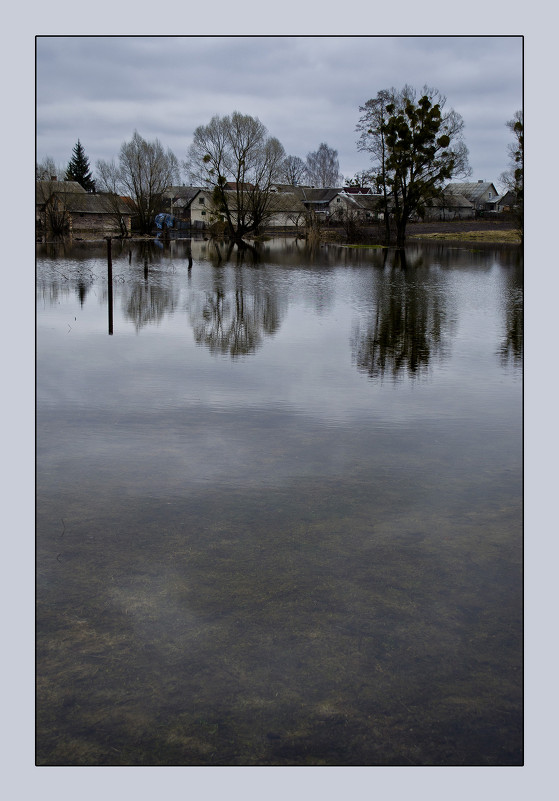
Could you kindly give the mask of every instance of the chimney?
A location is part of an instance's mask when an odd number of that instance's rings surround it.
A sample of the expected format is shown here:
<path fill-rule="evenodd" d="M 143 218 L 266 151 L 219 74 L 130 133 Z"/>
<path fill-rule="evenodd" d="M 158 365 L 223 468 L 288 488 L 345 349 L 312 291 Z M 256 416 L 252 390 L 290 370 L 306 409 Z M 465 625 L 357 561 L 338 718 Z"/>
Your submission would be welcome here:
<path fill-rule="evenodd" d="M 482 180 L 478 180 L 478 183 L 484 183 L 484 179 L 480 179 Z"/>

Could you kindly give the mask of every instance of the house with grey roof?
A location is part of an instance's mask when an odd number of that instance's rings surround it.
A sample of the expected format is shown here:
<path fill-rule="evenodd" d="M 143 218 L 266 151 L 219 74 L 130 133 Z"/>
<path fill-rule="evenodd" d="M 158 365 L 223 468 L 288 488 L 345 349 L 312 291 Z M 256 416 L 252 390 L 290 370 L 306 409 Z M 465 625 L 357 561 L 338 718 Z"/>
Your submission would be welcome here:
<path fill-rule="evenodd" d="M 204 191 L 199 187 L 181 185 L 183 186 L 170 186 L 163 194 L 163 202 L 162 211 L 172 215 L 176 222 L 176 228 L 189 227 L 192 225 L 192 211 L 196 198 Z"/>
<path fill-rule="evenodd" d="M 499 195 L 493 183 L 482 180 L 475 182 L 465 182 L 449 183 L 444 190 L 445 194 L 461 195 L 473 204 L 475 211 L 478 212 L 493 210 L 495 202 Z"/>
<path fill-rule="evenodd" d="M 350 192 L 345 189 L 339 191 L 329 204 L 330 213 L 331 219 L 341 218 L 345 215 L 350 214 L 357 220 L 364 223 L 369 223 L 384 218 L 384 199 L 382 195 L 376 194 L 369 190 L 368 192 Z"/>

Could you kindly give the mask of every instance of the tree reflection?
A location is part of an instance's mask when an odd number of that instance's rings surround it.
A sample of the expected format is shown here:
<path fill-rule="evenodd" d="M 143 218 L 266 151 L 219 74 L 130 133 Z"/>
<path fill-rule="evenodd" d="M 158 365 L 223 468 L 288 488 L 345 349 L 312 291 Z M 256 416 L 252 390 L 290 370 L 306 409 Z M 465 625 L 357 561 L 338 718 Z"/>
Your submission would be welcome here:
<path fill-rule="evenodd" d="M 151 322 L 159 322 L 166 313 L 172 313 L 176 308 L 178 300 L 176 291 L 172 288 L 168 288 L 157 285 L 151 285 L 145 282 L 138 282 L 133 286 L 129 295 L 124 299 L 123 306 L 125 316 L 132 321 L 137 331 Z"/>
<path fill-rule="evenodd" d="M 216 271 L 213 289 L 205 293 L 205 297 L 194 299 L 190 309 L 190 315 L 196 343 L 205 346 L 214 354 L 229 355 L 232 359 L 254 352 L 260 347 L 265 336 L 271 336 L 279 329 L 281 318 L 277 295 L 271 286 L 263 286 L 262 282 L 255 280 L 255 275 L 237 268 L 235 272 L 234 286 L 229 289 L 226 285 L 226 275 L 220 270 Z"/>
<path fill-rule="evenodd" d="M 443 354 L 443 335 L 450 325 L 446 311 L 444 297 L 435 285 L 426 279 L 425 271 L 420 269 L 422 264 L 406 262 L 401 252 L 394 262 L 389 279 L 385 276 L 378 282 L 373 305 L 374 312 L 364 325 L 357 325 L 352 338 L 352 357 L 359 371 L 365 372 L 372 378 L 381 378 L 390 373 L 394 379 L 406 373 L 414 377 L 426 372 L 433 356 Z"/>
<path fill-rule="evenodd" d="M 522 258 L 520 253 L 517 258 L 517 263 L 511 268 L 508 274 L 504 294 L 504 301 L 505 333 L 499 349 L 499 357 L 502 365 L 504 366 L 510 363 L 516 364 L 522 361 L 523 355 L 523 279 Z"/>

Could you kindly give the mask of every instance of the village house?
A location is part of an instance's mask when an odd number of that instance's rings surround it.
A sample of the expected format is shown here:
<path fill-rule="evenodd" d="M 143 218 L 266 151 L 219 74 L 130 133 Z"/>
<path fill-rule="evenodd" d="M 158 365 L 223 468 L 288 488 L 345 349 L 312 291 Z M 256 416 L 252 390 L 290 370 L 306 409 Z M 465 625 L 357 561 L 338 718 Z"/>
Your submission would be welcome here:
<path fill-rule="evenodd" d="M 181 186 L 171 186 L 164 192 L 162 211 L 171 215 L 174 219 L 174 228 L 179 230 L 185 228 L 190 228 L 192 224 L 192 207 L 193 203 L 202 190 L 197 187 L 183 185 Z"/>
<path fill-rule="evenodd" d="M 459 195 L 468 200 L 473 206 L 476 213 L 494 210 L 495 201 L 498 199 L 499 195 L 493 183 L 482 180 L 475 182 L 449 183 L 444 190 L 445 195 L 450 194 Z"/>
<path fill-rule="evenodd" d="M 509 190 L 505 193 L 497 198 L 494 205 L 494 210 L 499 213 L 504 212 L 511 212 L 516 208 L 517 204 L 517 198 L 514 192 Z"/>
<path fill-rule="evenodd" d="M 38 181 L 36 185 L 36 226 L 37 234 L 43 237 L 49 234 L 64 234 L 75 235 L 80 234 L 113 235 L 130 234 L 132 219 L 132 210 L 123 198 L 118 198 L 103 194 L 88 193 L 75 181 Z"/>
<path fill-rule="evenodd" d="M 343 218 L 344 215 L 350 215 L 357 221 L 364 223 L 371 223 L 383 219 L 384 215 L 383 208 L 383 195 L 374 194 L 371 190 L 363 190 L 357 187 L 344 187 L 332 200 L 329 205 L 329 212 L 330 216 L 335 222 L 337 218 Z"/>
<path fill-rule="evenodd" d="M 454 220 L 469 219 L 475 217 L 476 210 L 474 204 L 463 195 L 458 193 L 449 192 L 445 190 L 440 197 L 433 198 L 426 207 L 423 220 L 445 220 L 450 221 Z"/>
<path fill-rule="evenodd" d="M 51 199 L 54 193 L 79 193 L 86 194 L 84 189 L 79 183 L 71 181 L 58 182 L 54 175 L 50 180 L 44 180 L 36 181 L 36 196 L 35 200 L 36 212 L 36 226 L 37 232 L 43 232 L 47 230 L 47 205 Z"/>

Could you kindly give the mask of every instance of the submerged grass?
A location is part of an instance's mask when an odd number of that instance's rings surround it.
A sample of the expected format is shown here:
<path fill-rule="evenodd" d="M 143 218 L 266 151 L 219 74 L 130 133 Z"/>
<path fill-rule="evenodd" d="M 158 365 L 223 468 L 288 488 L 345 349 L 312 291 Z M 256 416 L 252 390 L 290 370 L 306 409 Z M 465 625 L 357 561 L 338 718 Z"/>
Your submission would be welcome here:
<path fill-rule="evenodd" d="M 521 240 L 520 233 L 514 230 L 496 231 L 487 230 L 485 231 L 476 231 L 428 233 L 410 235 L 410 238 L 419 239 L 450 241 L 475 241 L 493 243 L 507 243 L 520 244 Z"/>
<path fill-rule="evenodd" d="M 244 494 L 244 503 L 209 496 L 198 513 L 179 505 L 160 518 L 153 506 L 120 505 L 118 533 L 110 516 L 83 524 L 67 515 L 62 559 L 51 558 L 41 575 L 38 610 L 38 765 L 519 765 L 521 750 L 520 613 L 513 588 L 520 579 L 520 538 L 505 523 L 479 513 L 475 517 L 402 514 L 395 518 L 390 492 L 347 500 L 347 489 L 307 483 L 286 499 L 267 496 L 273 516 L 262 506 L 260 495 Z"/>

